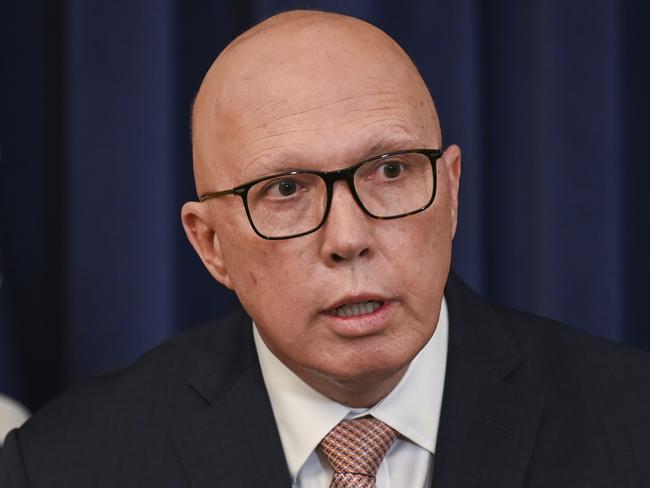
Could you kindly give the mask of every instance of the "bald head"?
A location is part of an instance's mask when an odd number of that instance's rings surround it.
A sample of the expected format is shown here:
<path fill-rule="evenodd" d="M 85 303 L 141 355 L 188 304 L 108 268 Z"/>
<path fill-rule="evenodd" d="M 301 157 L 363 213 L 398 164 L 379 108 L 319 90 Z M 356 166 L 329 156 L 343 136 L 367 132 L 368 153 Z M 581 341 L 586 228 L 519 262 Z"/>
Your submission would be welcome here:
<path fill-rule="evenodd" d="M 245 168 L 253 159 L 268 156 L 259 145 L 259 138 L 271 137 L 277 132 L 291 130 L 291 122 L 301 129 L 325 130 L 337 124 L 337 109 L 357 109 L 359 117 L 368 117 L 367 123 L 372 123 L 369 112 L 364 114 L 363 101 L 374 95 L 375 108 L 366 103 L 367 110 L 380 110 L 394 103 L 405 103 L 405 109 L 419 111 L 418 116 L 433 143 L 440 142 L 439 124 L 431 97 L 416 68 L 406 53 L 384 32 L 362 20 L 338 14 L 313 11 L 291 11 L 274 16 L 248 30 L 232 42 L 217 58 L 203 80 L 193 108 L 193 149 L 195 177 L 198 193 L 240 181 L 229 182 L 223 163 L 237 158 Z M 344 102 L 357 99 L 357 106 L 343 108 Z M 313 121 L 299 115 L 313 115 Z"/>

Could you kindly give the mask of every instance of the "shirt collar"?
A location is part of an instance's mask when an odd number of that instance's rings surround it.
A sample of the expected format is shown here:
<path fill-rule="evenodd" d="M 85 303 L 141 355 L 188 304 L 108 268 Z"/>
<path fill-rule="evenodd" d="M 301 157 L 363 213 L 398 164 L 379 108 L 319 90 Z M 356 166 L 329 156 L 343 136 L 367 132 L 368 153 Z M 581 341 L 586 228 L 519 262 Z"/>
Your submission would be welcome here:
<path fill-rule="evenodd" d="M 402 435 L 430 452 L 434 454 L 437 435 L 445 374 L 448 340 L 448 313 L 445 299 L 443 297 L 438 323 L 434 334 L 424 347 L 412 361 L 406 373 L 395 388 L 381 402 L 369 409 L 353 409 L 338 403 L 324 396 L 305 383 L 280 361 L 268 348 L 253 325 L 254 339 L 261 368 L 291 476 L 295 480 L 301 467 L 326 434 L 343 419 L 371 415 L 386 423 Z"/>

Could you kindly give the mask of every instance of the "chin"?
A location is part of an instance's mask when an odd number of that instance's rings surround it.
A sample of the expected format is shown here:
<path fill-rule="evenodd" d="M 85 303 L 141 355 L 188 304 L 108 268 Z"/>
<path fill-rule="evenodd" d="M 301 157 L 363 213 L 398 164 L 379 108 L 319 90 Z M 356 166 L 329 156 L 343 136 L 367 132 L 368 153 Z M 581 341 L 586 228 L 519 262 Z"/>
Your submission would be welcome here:
<path fill-rule="evenodd" d="M 379 354 L 375 351 L 371 353 L 356 352 L 352 358 L 324 367 L 325 371 L 321 370 L 322 374 L 332 379 L 337 383 L 343 384 L 348 383 L 352 384 L 369 382 L 374 383 L 390 377 L 406 369 L 417 352 L 412 355 L 400 354 Z"/>

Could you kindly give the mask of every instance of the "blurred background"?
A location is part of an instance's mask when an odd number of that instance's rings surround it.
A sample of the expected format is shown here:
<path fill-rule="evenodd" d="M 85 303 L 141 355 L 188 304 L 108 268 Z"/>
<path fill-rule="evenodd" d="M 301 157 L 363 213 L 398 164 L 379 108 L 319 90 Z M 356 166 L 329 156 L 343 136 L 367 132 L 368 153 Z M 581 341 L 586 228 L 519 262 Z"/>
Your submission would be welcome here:
<path fill-rule="evenodd" d="M 648 151 L 650 3 L 641 1 L 589 0 L 282 1 L 134 0 L 125 1 L 49 0 L 2 0 L 0 14 L 0 391 L 34 409 L 85 377 L 123 365 L 179 330 L 224 315 L 235 306 L 235 298 L 211 279 L 186 241 L 178 216 L 183 202 L 194 198 L 188 125 L 190 103 L 206 70 L 230 40 L 257 21 L 285 9 L 307 7 L 348 13 L 372 22 L 391 34 L 411 55 L 427 81 L 439 109 L 445 145 L 457 142 L 463 150 L 460 225 L 454 248 L 454 268 L 461 277 L 496 302 L 556 318 L 591 333 L 650 350 L 646 292 L 650 266 L 650 204 Z"/>

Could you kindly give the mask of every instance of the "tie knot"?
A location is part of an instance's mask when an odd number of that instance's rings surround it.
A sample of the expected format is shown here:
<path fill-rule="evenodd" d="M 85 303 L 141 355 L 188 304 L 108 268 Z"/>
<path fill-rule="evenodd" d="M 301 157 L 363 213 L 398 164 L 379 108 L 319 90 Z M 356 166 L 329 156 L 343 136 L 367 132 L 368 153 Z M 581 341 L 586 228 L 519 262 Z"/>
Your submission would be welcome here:
<path fill-rule="evenodd" d="M 335 472 L 335 479 L 340 475 L 364 476 L 373 482 L 367 486 L 374 486 L 374 478 L 380 464 L 397 436 L 397 432 L 381 421 L 372 417 L 364 417 L 358 419 L 342 421 L 330 431 L 320 443 L 322 450 Z"/>

